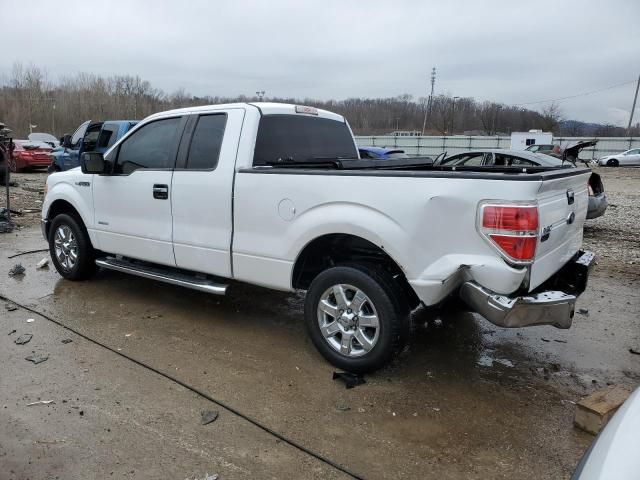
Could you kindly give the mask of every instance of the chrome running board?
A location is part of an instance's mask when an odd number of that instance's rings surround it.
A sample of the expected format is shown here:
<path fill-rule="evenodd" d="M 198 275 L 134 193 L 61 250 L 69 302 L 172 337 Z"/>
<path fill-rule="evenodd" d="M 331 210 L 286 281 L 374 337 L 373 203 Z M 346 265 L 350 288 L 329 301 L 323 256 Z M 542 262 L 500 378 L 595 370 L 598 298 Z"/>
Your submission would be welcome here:
<path fill-rule="evenodd" d="M 110 257 L 99 258 L 95 260 L 96 265 L 102 268 L 117 271 L 134 275 L 171 284 L 218 295 L 224 295 L 228 285 L 218 283 L 206 278 L 200 278 L 194 274 L 189 274 L 170 267 L 164 267 L 150 264 L 133 262 L 127 260 Z"/>

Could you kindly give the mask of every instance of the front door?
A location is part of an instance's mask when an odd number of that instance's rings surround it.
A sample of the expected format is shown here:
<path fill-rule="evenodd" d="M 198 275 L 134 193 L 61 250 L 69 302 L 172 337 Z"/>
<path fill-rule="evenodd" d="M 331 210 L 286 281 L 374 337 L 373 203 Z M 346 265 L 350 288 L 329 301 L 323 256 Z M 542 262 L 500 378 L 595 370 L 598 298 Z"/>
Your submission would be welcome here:
<path fill-rule="evenodd" d="M 184 117 L 170 117 L 149 122 L 139 128 L 108 154 L 105 158 L 113 173 L 109 175 L 94 175 L 93 184 L 95 218 L 94 225 L 97 248 L 105 252 L 175 267 L 172 240 L 171 184 L 177 151 L 185 121 Z"/>

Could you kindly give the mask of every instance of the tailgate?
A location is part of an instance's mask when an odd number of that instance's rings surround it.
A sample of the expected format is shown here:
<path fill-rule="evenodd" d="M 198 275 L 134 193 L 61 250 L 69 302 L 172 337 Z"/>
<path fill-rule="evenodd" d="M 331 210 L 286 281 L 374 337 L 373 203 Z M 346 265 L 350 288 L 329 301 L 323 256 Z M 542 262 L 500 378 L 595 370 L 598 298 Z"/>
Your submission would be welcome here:
<path fill-rule="evenodd" d="M 591 171 L 587 169 L 580 169 L 580 174 L 573 169 L 570 176 L 543 180 L 537 195 L 539 211 L 539 221 L 540 235 L 537 246 L 535 260 L 531 267 L 530 282 L 530 290 L 534 289 L 554 274 L 578 252 L 582 243 L 583 229 L 588 207 L 588 195 L 587 184 Z"/>

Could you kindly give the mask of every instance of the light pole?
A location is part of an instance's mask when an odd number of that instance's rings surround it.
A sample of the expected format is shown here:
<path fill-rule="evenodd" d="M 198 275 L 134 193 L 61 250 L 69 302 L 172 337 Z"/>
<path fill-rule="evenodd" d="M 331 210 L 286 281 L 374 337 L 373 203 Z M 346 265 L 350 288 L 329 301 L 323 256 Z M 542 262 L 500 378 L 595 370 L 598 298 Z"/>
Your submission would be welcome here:
<path fill-rule="evenodd" d="M 453 135 L 454 131 L 455 121 L 454 123 L 455 117 L 455 101 L 461 97 L 455 96 L 453 98 L 452 106 L 451 129 L 451 134 Z"/>
<path fill-rule="evenodd" d="M 496 125 L 499 111 L 503 108 L 502 107 L 501 105 L 497 105 L 494 113 L 493 122 L 493 126 L 492 131 L 493 129 L 493 134 L 496 135 Z"/>

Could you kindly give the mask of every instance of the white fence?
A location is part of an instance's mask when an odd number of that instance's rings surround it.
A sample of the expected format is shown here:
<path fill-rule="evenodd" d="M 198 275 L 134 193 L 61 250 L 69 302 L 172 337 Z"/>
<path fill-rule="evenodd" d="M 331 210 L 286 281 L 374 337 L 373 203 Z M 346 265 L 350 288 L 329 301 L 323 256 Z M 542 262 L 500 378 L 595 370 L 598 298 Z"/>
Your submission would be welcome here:
<path fill-rule="evenodd" d="M 356 136 L 356 141 L 359 146 L 374 146 L 403 149 L 407 154 L 414 155 L 435 156 L 445 151 L 452 154 L 475 149 L 492 148 L 510 148 L 510 137 L 491 136 L 416 136 L 412 137 L 402 136 Z M 592 159 L 628 150 L 632 148 L 640 148 L 640 138 L 632 137 L 600 137 L 596 146 L 582 150 L 579 158 Z M 562 146 L 578 140 L 593 140 L 595 137 L 554 137 L 553 142 Z"/>

